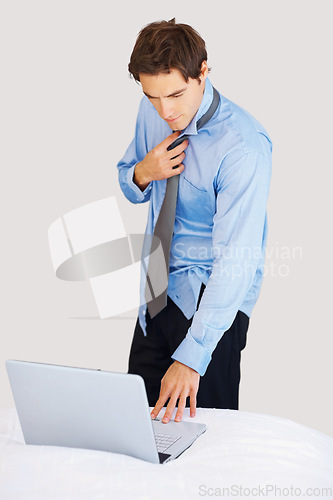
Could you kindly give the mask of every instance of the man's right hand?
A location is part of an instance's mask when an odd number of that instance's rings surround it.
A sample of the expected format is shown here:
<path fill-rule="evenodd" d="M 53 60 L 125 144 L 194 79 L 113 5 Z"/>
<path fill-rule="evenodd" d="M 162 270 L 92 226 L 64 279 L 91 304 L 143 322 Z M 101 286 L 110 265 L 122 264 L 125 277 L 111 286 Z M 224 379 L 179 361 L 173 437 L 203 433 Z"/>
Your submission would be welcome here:
<path fill-rule="evenodd" d="M 181 132 L 177 131 L 172 134 L 149 152 L 142 161 L 136 165 L 133 179 L 136 185 L 143 191 L 151 181 L 165 179 L 181 173 L 185 167 L 181 162 L 185 159 L 185 150 L 189 143 L 187 139 L 175 148 L 169 151 L 167 149 L 179 136 Z"/>

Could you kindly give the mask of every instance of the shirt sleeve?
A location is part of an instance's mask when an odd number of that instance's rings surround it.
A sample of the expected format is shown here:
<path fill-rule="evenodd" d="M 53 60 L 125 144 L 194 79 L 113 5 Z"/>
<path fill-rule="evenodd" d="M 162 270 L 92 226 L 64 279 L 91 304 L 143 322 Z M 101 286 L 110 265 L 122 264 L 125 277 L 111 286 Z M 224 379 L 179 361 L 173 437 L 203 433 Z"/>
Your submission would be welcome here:
<path fill-rule="evenodd" d="M 133 181 L 135 166 L 136 168 L 137 163 L 143 160 L 147 153 L 147 146 L 144 122 L 145 120 L 145 98 L 143 98 L 140 104 L 135 130 L 135 136 L 122 159 L 119 162 L 117 166 L 118 170 L 119 184 L 126 198 L 133 203 L 142 203 L 149 200 L 152 186 L 151 182 L 143 192 Z"/>
<path fill-rule="evenodd" d="M 216 182 L 216 209 L 212 234 L 213 252 L 213 268 L 199 306 L 185 338 L 171 357 L 196 370 L 200 375 L 204 375 L 216 345 L 226 331 L 231 325 L 247 293 L 253 284 L 262 254 L 267 201 L 271 174 L 271 156 L 256 152 L 250 152 L 234 158 L 227 156 L 222 163 Z"/>

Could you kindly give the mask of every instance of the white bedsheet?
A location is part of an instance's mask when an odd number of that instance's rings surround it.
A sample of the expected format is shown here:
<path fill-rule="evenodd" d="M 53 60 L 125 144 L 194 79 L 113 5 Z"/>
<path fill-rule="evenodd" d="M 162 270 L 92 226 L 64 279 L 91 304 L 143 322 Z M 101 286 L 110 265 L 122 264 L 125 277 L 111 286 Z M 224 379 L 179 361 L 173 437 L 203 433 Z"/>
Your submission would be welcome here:
<path fill-rule="evenodd" d="M 196 442 L 177 459 L 164 465 L 154 465 L 126 456 L 103 452 L 55 447 L 27 446 L 24 442 L 15 408 L 0 410 L 0 500 L 38 500 L 59 499 L 63 500 L 136 499 L 173 500 L 203 498 L 237 498 L 314 496 L 318 498 L 333 498 L 333 438 L 292 421 L 269 415 L 223 410 L 197 409 L 196 421 L 206 423 L 208 429 Z M 186 412 L 184 419 L 191 420 Z M 331 487 L 331 492 L 324 490 Z"/>

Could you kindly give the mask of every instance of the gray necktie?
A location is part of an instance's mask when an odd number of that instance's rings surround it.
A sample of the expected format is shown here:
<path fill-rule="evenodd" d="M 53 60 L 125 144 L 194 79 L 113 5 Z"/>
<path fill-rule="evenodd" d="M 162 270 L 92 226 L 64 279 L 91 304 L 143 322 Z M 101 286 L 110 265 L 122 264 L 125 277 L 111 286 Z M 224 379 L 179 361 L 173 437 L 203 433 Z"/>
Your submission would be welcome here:
<path fill-rule="evenodd" d="M 162 245 L 167 272 L 169 272 L 169 261 L 171 244 L 174 226 L 179 182 L 179 175 L 175 175 L 167 179 L 166 191 L 162 206 L 154 229 L 153 237 L 157 237 Z M 167 288 L 159 295 L 155 297 L 154 290 L 158 290 L 159 286 L 159 276 L 161 269 L 161 263 L 159 259 L 150 258 L 149 260 L 145 293 L 149 313 L 152 318 L 158 314 L 167 304 Z M 213 100 L 208 110 L 197 122 L 197 130 L 203 127 L 211 118 L 214 114 L 218 106 L 220 97 L 218 92 L 213 87 Z M 190 136 L 184 135 L 176 140 L 166 149 L 171 150 L 180 144 Z M 150 300 L 151 296 L 154 299 Z"/>

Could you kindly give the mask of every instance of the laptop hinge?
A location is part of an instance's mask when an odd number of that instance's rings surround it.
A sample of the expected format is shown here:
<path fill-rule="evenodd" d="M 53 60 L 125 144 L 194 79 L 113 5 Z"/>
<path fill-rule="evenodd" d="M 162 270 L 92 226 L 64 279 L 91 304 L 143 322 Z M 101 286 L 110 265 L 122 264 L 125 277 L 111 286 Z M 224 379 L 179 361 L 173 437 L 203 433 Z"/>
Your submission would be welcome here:
<path fill-rule="evenodd" d="M 159 452 L 158 454 L 159 456 L 160 464 L 162 464 L 172 455 L 168 454 L 167 454 Z"/>

